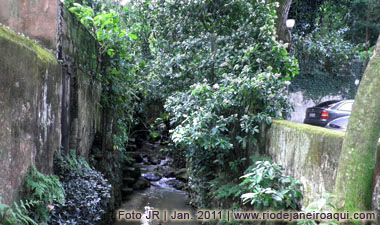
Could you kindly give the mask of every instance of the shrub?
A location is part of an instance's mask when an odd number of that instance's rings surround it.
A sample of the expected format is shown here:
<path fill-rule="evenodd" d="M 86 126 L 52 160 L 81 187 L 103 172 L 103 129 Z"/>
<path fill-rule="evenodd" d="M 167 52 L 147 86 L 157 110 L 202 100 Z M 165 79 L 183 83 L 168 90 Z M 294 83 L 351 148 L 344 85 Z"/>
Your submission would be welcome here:
<path fill-rule="evenodd" d="M 244 180 L 240 185 L 247 185 L 249 193 L 246 193 L 241 196 L 244 204 L 249 203 L 256 209 L 263 210 L 267 209 L 278 210 L 280 209 L 285 210 L 300 210 L 300 200 L 304 197 L 298 187 L 301 183 L 290 176 L 286 176 L 283 171 L 284 169 L 279 165 L 266 161 L 257 161 L 255 167 L 249 171 L 249 173 L 243 176 Z"/>
<path fill-rule="evenodd" d="M 294 35 L 293 38 L 295 53 L 295 55 L 299 61 L 301 73 L 306 74 L 322 73 L 332 75 L 330 76 L 343 75 L 354 75 L 350 64 L 359 56 L 359 46 L 353 44 L 348 41 L 344 40 L 344 35 L 347 31 L 347 29 L 342 29 L 335 31 L 327 31 L 317 28 L 312 32 L 305 35 Z"/>
<path fill-rule="evenodd" d="M 52 212 L 50 220 L 50 224 L 71 224 L 99 224 L 104 214 L 106 213 L 110 196 L 111 186 L 101 173 L 90 167 L 86 161 L 83 158 L 77 157 L 73 150 L 70 155 L 64 156 L 57 154 L 54 161 L 54 172 L 58 175 L 66 194 L 66 202 L 63 204 L 54 204 L 54 209 Z"/>
<path fill-rule="evenodd" d="M 303 210 L 305 212 L 322 213 L 330 213 L 335 212 L 336 208 L 332 203 L 332 202 L 336 195 L 332 195 L 328 193 L 324 193 L 323 198 L 320 199 L 311 203 Z M 323 221 L 307 220 L 297 221 L 297 225 L 336 225 L 340 224 L 335 221 Z"/>

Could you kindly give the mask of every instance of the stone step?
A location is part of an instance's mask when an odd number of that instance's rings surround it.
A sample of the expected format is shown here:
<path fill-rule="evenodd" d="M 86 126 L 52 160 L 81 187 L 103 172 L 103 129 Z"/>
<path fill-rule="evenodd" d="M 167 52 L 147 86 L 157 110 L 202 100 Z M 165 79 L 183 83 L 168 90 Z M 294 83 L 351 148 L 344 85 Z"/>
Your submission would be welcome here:
<path fill-rule="evenodd" d="M 137 169 L 133 167 L 123 167 L 123 169 L 121 170 L 129 172 L 133 172 Z"/>
<path fill-rule="evenodd" d="M 97 160 L 99 160 L 103 159 L 104 155 L 103 154 L 99 152 L 100 153 L 94 154 L 94 158 Z"/>
<path fill-rule="evenodd" d="M 134 183 L 135 181 L 135 179 L 131 177 L 124 177 L 123 179 L 123 183 L 129 185 Z"/>
<path fill-rule="evenodd" d="M 122 167 L 123 178 L 124 177 L 131 177 L 136 179 L 141 176 L 141 173 L 140 168 L 128 166 L 124 167 Z"/>
<path fill-rule="evenodd" d="M 137 145 L 133 144 L 128 144 L 127 147 L 130 148 L 137 148 Z"/>
<path fill-rule="evenodd" d="M 140 154 L 139 152 L 134 152 L 129 151 L 125 153 L 127 154 L 125 155 L 132 157 L 135 161 L 135 162 L 139 163 L 143 161 L 143 159 Z"/>
<path fill-rule="evenodd" d="M 121 189 L 122 193 L 125 194 L 131 194 L 133 191 L 133 189 L 128 187 L 125 187 Z"/>

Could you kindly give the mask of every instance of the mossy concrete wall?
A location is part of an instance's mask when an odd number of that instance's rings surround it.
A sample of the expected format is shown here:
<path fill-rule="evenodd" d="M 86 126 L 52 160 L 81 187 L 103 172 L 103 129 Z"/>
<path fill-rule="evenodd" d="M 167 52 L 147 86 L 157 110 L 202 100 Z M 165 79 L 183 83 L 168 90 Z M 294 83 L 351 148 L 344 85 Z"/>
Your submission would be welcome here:
<path fill-rule="evenodd" d="M 63 145 L 65 148 L 74 149 L 83 156 L 87 157 L 95 137 L 95 133 L 101 133 L 102 111 L 100 104 L 101 94 L 102 90 L 100 81 L 98 82 L 97 77 L 102 67 L 100 63 L 100 57 L 98 54 L 98 44 L 92 36 L 74 15 L 61 5 L 59 22 L 61 21 L 59 29 L 59 57 L 63 62 L 64 70 L 64 97 L 67 113 L 62 113 L 68 129 L 63 129 L 62 135 L 64 136 Z"/>
<path fill-rule="evenodd" d="M 0 25 L 0 171 L 0 194 L 3 198 L 3 202 L 10 204 L 17 199 L 27 171 L 31 165 L 36 165 L 37 169 L 46 174 L 52 173 L 53 154 L 63 146 L 63 140 L 67 140 L 67 150 L 74 149 L 83 156 L 87 157 L 96 133 L 101 132 L 102 112 L 100 105 L 101 91 L 101 85 L 96 78 L 101 69 L 100 58 L 97 54 L 97 43 L 92 36 L 76 18 L 57 0 L 37 0 L 35 1 L 6 1 L 1 1 L 0 14 L 0 22 L 6 22 L 12 29 L 26 34 L 32 38 L 37 39 L 38 43 L 27 38 L 23 37 Z M 39 22 L 30 20 L 28 24 L 20 25 L 25 18 L 35 18 L 36 14 L 27 14 L 42 9 Z M 28 28 L 32 25 L 36 31 L 42 31 L 41 36 L 30 34 Z M 54 25 L 54 29 L 45 32 L 45 24 Z M 11 7 L 15 14 L 5 12 L 5 7 Z M 44 49 L 40 44 L 54 51 Z"/>
<path fill-rule="evenodd" d="M 0 193 L 3 198 L 3 202 L 10 204 L 17 196 L 28 169 L 31 165 L 35 165 L 41 171 L 45 173 L 50 173 L 52 169 L 53 153 L 58 150 L 60 145 L 61 95 L 61 67 L 57 62 L 55 55 L 41 47 L 33 41 L 20 36 L 14 32 L 0 25 L 0 131 Z"/>
<path fill-rule="evenodd" d="M 60 0 L 35 0 L 31 1 L 23 0 L 14 1 L 0 0 L 0 23 L 10 27 L 11 29 L 24 34 L 33 39 L 46 48 L 54 50 L 58 58 L 62 63 L 63 78 L 62 81 L 62 145 L 65 151 L 72 149 L 77 150 L 81 155 L 86 157 L 94 139 L 96 132 L 101 132 L 101 122 L 102 113 L 99 105 L 101 93 L 101 84 L 97 82 L 95 78 L 101 68 L 97 48 L 97 42 L 76 17 L 65 8 Z"/>
<path fill-rule="evenodd" d="M 303 183 L 304 199 L 303 205 L 307 205 L 312 201 L 320 199 L 324 193 L 333 193 L 340 154 L 345 133 L 343 132 L 331 130 L 325 128 L 287 121 L 279 120 L 275 120 L 269 129 L 266 130 L 265 139 L 265 153 L 272 157 L 273 161 L 283 166 L 288 174 L 293 176 Z"/>

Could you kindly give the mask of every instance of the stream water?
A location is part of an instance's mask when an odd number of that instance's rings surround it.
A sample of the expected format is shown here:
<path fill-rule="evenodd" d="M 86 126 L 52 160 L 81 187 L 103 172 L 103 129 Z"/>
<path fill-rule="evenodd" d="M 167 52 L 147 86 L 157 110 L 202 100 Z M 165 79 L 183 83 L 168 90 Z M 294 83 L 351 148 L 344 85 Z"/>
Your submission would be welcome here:
<path fill-rule="evenodd" d="M 166 177 L 157 182 L 152 182 L 150 187 L 142 191 L 136 191 L 131 195 L 129 200 L 125 201 L 120 208 L 120 210 L 124 210 L 123 214 L 134 211 L 135 212 L 140 212 L 143 214 L 141 219 L 133 221 L 131 220 L 121 220 L 117 221 L 114 225 L 122 225 L 126 224 L 135 225 L 145 225 L 174 224 L 178 224 L 178 221 L 169 221 L 169 215 L 171 215 L 174 210 L 178 211 L 194 213 L 193 209 L 188 203 L 189 201 L 186 192 L 177 190 L 165 184 Z M 160 220 L 158 220 L 156 215 L 154 220 L 149 220 L 144 217 L 149 216 L 149 210 L 152 216 L 153 212 L 159 211 Z M 195 220 L 181 221 L 180 224 L 187 225 L 193 225 L 198 224 Z M 164 221 L 164 210 L 168 214 L 166 215 L 167 221 Z"/>
<path fill-rule="evenodd" d="M 163 176 L 158 181 L 150 181 L 150 186 L 144 190 L 135 191 L 129 195 L 127 199 L 122 203 L 115 217 L 121 219 L 116 221 L 114 225 L 155 225 L 172 224 L 193 225 L 200 224 L 194 219 L 195 212 L 193 207 L 189 203 L 188 193 L 185 191 L 175 189 L 171 184 L 176 181 L 174 177 L 167 178 Z M 168 166 L 170 159 L 166 158 L 156 165 L 150 164 L 146 157 L 143 162 L 135 164 L 140 168 L 142 177 L 147 177 L 158 170 L 165 171 L 165 170 L 174 169 Z M 172 220 L 171 218 L 174 214 L 176 212 L 177 217 L 182 220 Z M 183 219 L 179 218 L 177 212 L 183 215 Z M 190 215 L 188 219 L 186 219 L 186 215 Z"/>

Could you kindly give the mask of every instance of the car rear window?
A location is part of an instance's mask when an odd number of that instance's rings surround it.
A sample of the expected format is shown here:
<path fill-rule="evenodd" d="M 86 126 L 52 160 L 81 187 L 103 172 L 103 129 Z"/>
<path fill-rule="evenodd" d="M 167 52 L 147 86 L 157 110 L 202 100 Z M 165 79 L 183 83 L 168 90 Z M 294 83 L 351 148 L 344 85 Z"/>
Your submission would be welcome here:
<path fill-rule="evenodd" d="M 351 102 L 347 102 L 349 103 L 345 103 L 340 106 L 338 110 L 345 111 L 352 111 L 352 107 L 353 103 Z"/>

